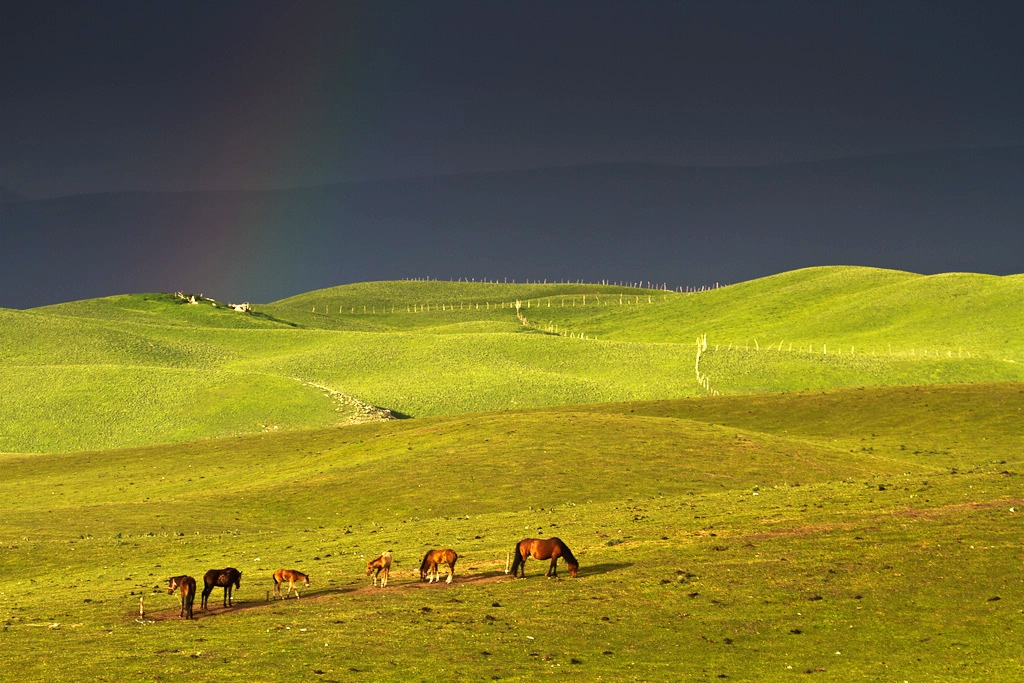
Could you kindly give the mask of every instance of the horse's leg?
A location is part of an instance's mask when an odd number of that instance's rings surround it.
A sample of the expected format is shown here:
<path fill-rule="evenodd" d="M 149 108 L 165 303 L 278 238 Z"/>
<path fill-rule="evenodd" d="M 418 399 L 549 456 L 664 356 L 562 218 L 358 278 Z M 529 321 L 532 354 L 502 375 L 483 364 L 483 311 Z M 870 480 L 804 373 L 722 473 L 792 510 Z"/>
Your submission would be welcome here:
<path fill-rule="evenodd" d="M 389 576 L 389 568 L 385 567 L 383 570 L 383 577 L 381 583 L 381 588 L 386 587 Z"/>
<path fill-rule="evenodd" d="M 557 558 L 556 556 L 552 556 L 550 564 L 545 576 L 549 578 L 556 572 Z"/>
<path fill-rule="evenodd" d="M 450 584 L 452 582 L 454 574 L 454 570 L 450 563 L 448 565 L 448 576 L 446 582 L 446 584 Z"/>

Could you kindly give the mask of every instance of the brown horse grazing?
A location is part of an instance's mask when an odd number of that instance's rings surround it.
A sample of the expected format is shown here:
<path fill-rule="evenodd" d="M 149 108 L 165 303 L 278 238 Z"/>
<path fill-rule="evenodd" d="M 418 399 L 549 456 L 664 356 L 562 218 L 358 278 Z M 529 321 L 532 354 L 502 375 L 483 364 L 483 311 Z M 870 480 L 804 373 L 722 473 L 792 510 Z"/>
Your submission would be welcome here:
<path fill-rule="evenodd" d="M 367 576 L 373 574 L 373 586 L 377 585 L 378 576 L 381 576 L 381 588 L 386 587 L 389 576 L 389 573 L 392 560 L 392 554 L 389 550 L 366 564 L 366 572 Z"/>
<path fill-rule="evenodd" d="M 180 590 L 180 596 L 181 608 L 179 616 L 188 619 L 193 619 L 193 607 L 196 590 L 196 582 L 193 577 L 186 575 L 171 577 L 168 584 L 168 594 L 173 594 L 176 590 Z"/>
<path fill-rule="evenodd" d="M 550 559 L 550 566 L 545 576 L 549 577 L 553 576 L 557 577 L 557 562 L 559 557 L 565 558 L 570 574 L 573 578 L 577 577 L 579 563 L 566 544 L 558 538 L 550 539 L 524 539 L 517 544 L 514 550 L 514 557 L 510 572 L 514 578 L 518 570 L 521 576 L 525 578 L 525 562 L 527 558 L 532 557 L 539 560 Z"/>
<path fill-rule="evenodd" d="M 275 583 L 274 594 L 281 597 L 280 587 L 284 582 L 288 582 L 289 586 L 288 590 L 282 598 L 284 599 L 294 590 L 296 594 L 296 599 L 299 599 L 299 592 L 295 587 L 295 581 L 302 581 L 307 587 L 311 584 L 308 575 L 296 570 L 288 569 L 279 569 L 274 572 L 273 577 Z"/>
<path fill-rule="evenodd" d="M 215 586 L 220 586 L 224 588 L 223 606 L 227 607 L 231 605 L 232 593 L 232 585 L 235 588 L 240 588 L 240 581 L 242 573 L 236 569 L 231 567 L 223 569 L 210 569 L 204 576 L 204 589 L 202 593 L 201 606 L 203 610 L 208 610 L 208 598 Z"/>
<path fill-rule="evenodd" d="M 438 565 L 443 563 L 448 565 L 448 576 L 446 582 L 448 585 L 452 582 L 454 574 L 454 567 L 458 558 L 457 554 L 453 549 L 437 549 L 428 551 L 424 557 L 420 569 L 420 580 L 423 581 L 427 580 L 431 583 L 439 579 L 439 574 Z"/>

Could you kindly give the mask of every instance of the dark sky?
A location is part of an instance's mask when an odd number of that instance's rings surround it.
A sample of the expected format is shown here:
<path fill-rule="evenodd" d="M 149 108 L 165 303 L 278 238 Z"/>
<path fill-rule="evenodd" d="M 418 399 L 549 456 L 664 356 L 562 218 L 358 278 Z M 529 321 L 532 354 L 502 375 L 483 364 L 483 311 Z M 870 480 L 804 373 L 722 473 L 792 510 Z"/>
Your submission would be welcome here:
<path fill-rule="evenodd" d="M 761 163 L 933 148 L 1024 144 L 1024 2 L 791 1 L 457 2 L 263 2 L 4 1 L 0 20 L 0 185 L 30 198 L 106 190 L 263 188 L 359 179 L 614 161 L 658 162 L 684 165 Z"/>
<path fill-rule="evenodd" d="M 685 284 L 746 279 L 805 265 L 848 263 L 930 271 L 1018 272 L 1024 174 L 1024 2 L 870 0 L 530 1 L 123 1 L 0 0 L 0 306 L 23 306 L 123 292 L 204 288 L 226 298 L 265 300 L 344 282 L 425 275 L 646 280 Z M 432 181 L 308 195 L 156 198 L 123 193 L 281 189 L 353 181 L 420 178 L 585 164 L 604 166 L 538 187 L 542 175 L 460 181 L 431 196 Z M 737 167 L 847 158 L 881 154 L 872 163 L 787 168 L 756 176 L 645 170 L 636 165 Z M 392 248 L 369 257 L 348 253 L 345 267 L 327 259 L 314 269 L 297 248 L 286 264 L 275 263 L 275 248 L 298 244 Z M 220 251 L 191 259 L 185 251 L 159 261 L 179 232 L 197 239 L 216 232 Z M 515 251 L 522 241 L 557 232 L 562 252 Z M 498 230 L 510 249 L 498 255 L 468 245 Z M 715 252 L 717 229 L 743 236 L 743 250 Z M 980 157 L 928 156 L 930 150 L 988 150 Z M 245 260 L 232 245 L 258 241 L 266 250 Z M 649 235 L 649 247 L 619 248 L 620 236 Z M 603 241 L 578 239 L 590 225 L 597 226 Z M 458 238 L 460 249 L 423 247 Z M 878 242 L 857 241 L 862 224 Z M 104 197 L 79 201 L 61 197 L 98 193 Z M 821 228 L 842 224 L 841 238 Z M 365 240 L 379 230 L 387 240 Z"/>

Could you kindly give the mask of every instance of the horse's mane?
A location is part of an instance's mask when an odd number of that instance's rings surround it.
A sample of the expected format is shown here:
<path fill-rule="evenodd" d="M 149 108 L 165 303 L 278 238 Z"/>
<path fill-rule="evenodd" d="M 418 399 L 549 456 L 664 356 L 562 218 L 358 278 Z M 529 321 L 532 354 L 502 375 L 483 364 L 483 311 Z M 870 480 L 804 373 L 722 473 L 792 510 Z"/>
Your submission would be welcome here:
<path fill-rule="evenodd" d="M 560 538 L 553 539 L 557 542 L 560 547 L 562 556 L 568 564 L 579 565 L 578 561 L 569 548 Z"/>
<path fill-rule="evenodd" d="M 421 563 L 420 572 L 426 571 L 428 565 L 428 559 L 431 554 L 434 550 L 428 550 L 423 559 Z"/>

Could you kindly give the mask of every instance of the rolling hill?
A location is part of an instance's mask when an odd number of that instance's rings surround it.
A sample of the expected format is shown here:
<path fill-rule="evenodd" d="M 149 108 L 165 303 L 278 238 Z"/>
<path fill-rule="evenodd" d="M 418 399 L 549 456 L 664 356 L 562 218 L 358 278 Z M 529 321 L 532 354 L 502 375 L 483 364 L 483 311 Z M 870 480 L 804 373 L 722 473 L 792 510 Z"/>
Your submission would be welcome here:
<path fill-rule="evenodd" d="M 925 276 L 866 268 L 835 267 L 806 269 L 703 292 L 681 293 L 607 285 L 411 281 L 357 284 L 319 290 L 239 313 L 209 300 L 193 306 L 170 295 L 129 295 L 55 305 L 28 311 L 0 310 L 0 358 L 6 370 L 0 380 L 0 452 L 55 452 L 131 446 L 224 435 L 321 427 L 373 417 L 377 406 L 399 416 L 423 417 L 557 405 L 681 398 L 714 392 L 734 394 L 850 387 L 1024 380 L 1023 322 L 1015 313 L 1024 294 L 1024 278 L 955 274 Z M 696 381 L 696 338 L 708 335 L 698 368 L 710 383 L 704 388 Z M 528 325 L 516 318 L 515 301 Z"/>
<path fill-rule="evenodd" d="M 869 268 L 829 267 L 798 270 L 718 289 L 686 293 L 615 285 L 408 281 L 363 283 L 318 290 L 239 312 L 211 299 L 140 293 L 0 313 L 0 496 L 12 501 L 0 527 L 0 621 L 11 671 L 27 681 L 159 680 L 531 680 L 550 675 L 596 680 L 1016 680 L 1020 664 L 1016 634 L 1021 628 L 1020 472 L 1024 462 L 1024 352 L 1019 311 L 1024 278 L 955 273 L 930 276 Z M 180 620 L 177 597 L 166 594 L 167 577 L 228 566 L 243 572 L 234 607 L 222 608 L 218 591 L 194 621 Z M 581 562 L 579 578 L 542 579 L 545 562 L 529 559 L 522 581 L 502 571 L 515 541 L 532 536 L 563 538 Z M 433 547 L 454 547 L 460 556 L 452 585 L 417 582 L 420 556 Z M 270 601 L 271 572 L 296 567 L 313 579 L 300 600 Z M 370 588 L 364 564 L 385 549 L 396 557 L 388 589 Z M 384 421 L 373 405 L 416 419 Z"/>
<path fill-rule="evenodd" d="M 1022 452 L 1021 383 L 854 389 L 503 411 L 82 453 L 0 456 L 0 496 L 16 501 L 0 528 L 0 621 L 9 640 L 8 664 L 21 680 L 74 681 L 160 676 L 160 680 L 290 680 L 471 679 L 531 680 L 549 674 L 588 679 L 696 680 L 705 676 L 743 681 L 792 679 L 1014 680 L 1019 672 L 1019 645 L 1009 636 L 1022 626 L 1019 527 Z M 219 589 L 193 622 L 178 619 L 178 597 L 166 595 L 166 577 L 226 566 L 243 571 L 234 609 L 222 609 Z M 515 540 L 558 535 L 581 561 L 580 578 L 542 579 L 545 562 L 528 560 L 525 580 L 510 580 L 501 571 Z M 460 553 L 454 584 L 426 586 L 414 577 L 424 550 L 452 546 Z M 297 567 L 313 579 L 300 600 L 268 601 L 273 569 Z M 385 548 L 396 560 L 388 589 L 371 588 L 362 567 Z"/>

